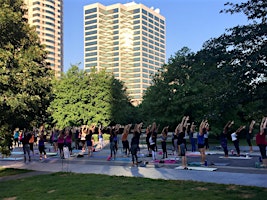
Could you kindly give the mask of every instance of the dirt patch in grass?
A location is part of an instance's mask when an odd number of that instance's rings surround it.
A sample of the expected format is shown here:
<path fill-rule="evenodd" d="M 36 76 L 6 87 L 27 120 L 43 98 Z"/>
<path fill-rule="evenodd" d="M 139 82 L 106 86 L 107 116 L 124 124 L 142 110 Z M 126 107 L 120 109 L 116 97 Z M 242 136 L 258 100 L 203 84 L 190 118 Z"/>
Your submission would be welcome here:
<path fill-rule="evenodd" d="M 203 191 L 207 191 L 209 189 L 205 187 L 196 187 L 195 190 Z"/>
<path fill-rule="evenodd" d="M 243 199 L 254 199 L 255 195 L 253 194 L 240 194 L 240 197 Z"/>
<path fill-rule="evenodd" d="M 52 193 L 56 191 L 57 190 L 51 190 L 46 193 Z"/>
<path fill-rule="evenodd" d="M 18 198 L 16 197 L 9 197 L 7 198 L 2 199 L 4 200 L 16 200 Z"/>

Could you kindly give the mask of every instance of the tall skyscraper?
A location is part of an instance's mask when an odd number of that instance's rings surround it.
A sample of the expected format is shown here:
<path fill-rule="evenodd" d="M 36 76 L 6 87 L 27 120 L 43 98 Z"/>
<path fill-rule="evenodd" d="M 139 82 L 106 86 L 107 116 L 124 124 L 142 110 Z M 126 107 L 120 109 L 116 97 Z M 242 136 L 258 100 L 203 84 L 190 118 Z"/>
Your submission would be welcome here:
<path fill-rule="evenodd" d="M 39 36 L 41 43 L 45 45 L 48 53 L 47 58 L 47 62 L 49 62 L 51 67 L 55 72 L 55 76 L 59 78 L 63 69 L 63 0 L 24 0 L 28 10 L 28 14 L 27 15 L 29 24 L 36 27 L 36 30 Z"/>
<path fill-rule="evenodd" d="M 84 67 L 85 71 L 89 72 L 93 66 L 98 70 L 105 68 L 109 72 L 113 72 L 114 76 L 125 83 L 128 93 L 134 105 L 138 105 L 141 101 L 146 88 L 150 86 L 152 80 L 152 76 L 158 71 L 165 62 L 165 18 L 159 14 L 159 9 L 149 8 L 141 4 L 132 2 L 125 4 L 116 4 L 107 6 L 97 3 L 84 6 Z"/>

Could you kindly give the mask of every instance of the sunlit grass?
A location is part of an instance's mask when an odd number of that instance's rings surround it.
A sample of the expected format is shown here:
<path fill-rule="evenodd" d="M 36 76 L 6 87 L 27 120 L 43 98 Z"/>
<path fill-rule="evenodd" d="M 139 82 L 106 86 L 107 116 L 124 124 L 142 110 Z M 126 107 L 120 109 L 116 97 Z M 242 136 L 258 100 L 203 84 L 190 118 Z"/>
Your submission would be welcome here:
<path fill-rule="evenodd" d="M 174 199 L 190 199 L 220 200 L 228 199 L 226 200 L 251 199 L 261 199 L 265 196 L 267 189 L 265 188 L 217 184 L 188 181 L 162 180 L 157 180 L 145 178 L 129 177 L 122 177 L 102 175 L 65 173 L 56 173 L 52 174 L 29 177 L 17 180 L 7 181 L 0 183 L 0 199 L 72 199 L 127 199 Z"/>

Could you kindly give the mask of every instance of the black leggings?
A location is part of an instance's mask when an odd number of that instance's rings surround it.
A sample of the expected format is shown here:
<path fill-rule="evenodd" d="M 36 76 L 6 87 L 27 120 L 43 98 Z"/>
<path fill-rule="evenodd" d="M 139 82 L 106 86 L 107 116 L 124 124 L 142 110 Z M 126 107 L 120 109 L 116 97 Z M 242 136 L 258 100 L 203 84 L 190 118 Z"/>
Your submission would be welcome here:
<path fill-rule="evenodd" d="M 267 158 L 266 155 L 266 145 L 261 144 L 257 146 L 259 146 L 259 147 L 262 159 L 266 159 Z"/>
<path fill-rule="evenodd" d="M 234 141 L 233 142 L 235 147 L 238 155 L 240 154 L 239 142 L 240 141 L 236 140 Z"/>

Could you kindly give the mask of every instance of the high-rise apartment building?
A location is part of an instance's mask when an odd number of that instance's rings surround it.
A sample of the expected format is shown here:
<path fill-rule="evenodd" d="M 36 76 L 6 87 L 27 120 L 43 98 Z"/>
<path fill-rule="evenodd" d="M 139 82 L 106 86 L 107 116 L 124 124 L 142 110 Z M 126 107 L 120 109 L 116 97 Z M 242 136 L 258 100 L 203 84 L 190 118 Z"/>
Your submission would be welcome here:
<path fill-rule="evenodd" d="M 146 89 L 151 83 L 152 77 L 161 67 L 165 62 L 165 18 L 159 14 L 159 9 L 149 8 L 141 4 L 132 2 L 125 4 L 116 4 L 107 6 L 97 3 L 84 6 L 84 68 L 88 73 L 93 66 L 98 70 L 105 68 L 109 72 L 113 72 L 114 76 L 125 83 L 128 93 L 134 105 L 138 104 L 142 101 L 142 97 Z"/>
<path fill-rule="evenodd" d="M 36 30 L 39 36 L 41 43 L 45 45 L 48 53 L 47 58 L 47 62 L 49 62 L 51 67 L 55 72 L 55 76 L 59 78 L 63 69 L 63 0 L 24 0 L 25 5 L 26 4 L 28 11 L 27 15 L 29 24 L 36 27 Z"/>

